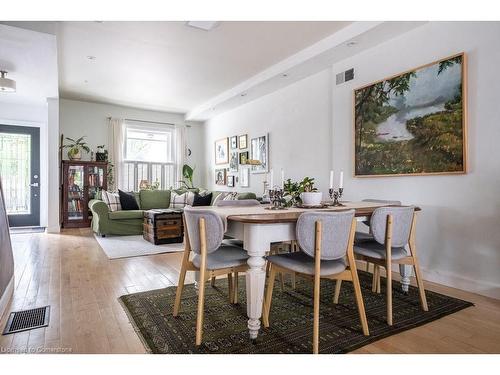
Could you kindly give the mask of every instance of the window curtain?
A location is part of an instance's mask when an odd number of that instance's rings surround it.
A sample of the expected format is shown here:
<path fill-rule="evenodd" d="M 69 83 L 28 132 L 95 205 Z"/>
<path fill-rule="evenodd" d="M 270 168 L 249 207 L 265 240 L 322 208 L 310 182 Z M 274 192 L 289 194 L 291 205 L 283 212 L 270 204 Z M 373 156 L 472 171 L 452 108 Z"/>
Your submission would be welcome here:
<path fill-rule="evenodd" d="M 182 168 L 186 161 L 187 148 L 186 133 L 186 125 L 175 125 L 175 153 L 176 175 L 177 179 L 176 186 L 177 188 L 181 187 L 181 183 L 178 181 L 183 180 Z"/>
<path fill-rule="evenodd" d="M 110 118 L 108 126 L 109 136 L 109 161 L 113 166 L 113 183 L 107 189 L 111 191 L 116 191 L 120 188 L 122 188 L 122 176 L 124 164 L 123 163 L 123 152 L 125 139 L 124 132 L 124 120 L 119 118 Z"/>

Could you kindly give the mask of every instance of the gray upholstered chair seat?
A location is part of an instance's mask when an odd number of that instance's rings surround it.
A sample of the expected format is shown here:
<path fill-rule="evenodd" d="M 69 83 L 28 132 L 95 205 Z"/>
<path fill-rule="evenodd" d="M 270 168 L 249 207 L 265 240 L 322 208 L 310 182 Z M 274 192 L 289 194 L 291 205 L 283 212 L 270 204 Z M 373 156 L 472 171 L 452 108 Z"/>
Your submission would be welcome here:
<path fill-rule="evenodd" d="M 267 259 L 274 264 L 293 271 L 304 274 L 311 275 L 315 275 L 315 259 L 300 251 L 298 252 L 267 256 Z M 345 261 L 342 258 L 337 260 L 321 260 L 320 276 L 326 276 L 333 275 L 341 272 L 345 270 L 347 266 Z"/>
<path fill-rule="evenodd" d="M 245 265 L 248 258 L 246 251 L 239 247 L 234 246 L 222 245 L 218 250 L 212 253 L 207 254 L 206 269 L 210 270 L 214 270 Z M 192 258 L 192 263 L 199 269 L 201 265 L 201 255 L 197 254 Z"/>
<path fill-rule="evenodd" d="M 232 246 L 243 248 L 243 241 L 241 240 L 228 237 L 222 241 L 222 243 L 223 245 Z"/>
<path fill-rule="evenodd" d="M 361 232 L 356 232 L 355 235 L 354 243 L 356 244 L 361 243 L 374 241 L 374 238 L 372 234 L 371 233 Z"/>
<path fill-rule="evenodd" d="M 380 244 L 375 241 L 367 242 L 369 241 L 354 245 L 354 253 L 357 254 L 377 259 L 386 259 L 386 250 L 385 245 Z M 408 256 L 409 255 L 404 247 L 393 247 L 391 251 L 391 259 L 400 259 Z"/>

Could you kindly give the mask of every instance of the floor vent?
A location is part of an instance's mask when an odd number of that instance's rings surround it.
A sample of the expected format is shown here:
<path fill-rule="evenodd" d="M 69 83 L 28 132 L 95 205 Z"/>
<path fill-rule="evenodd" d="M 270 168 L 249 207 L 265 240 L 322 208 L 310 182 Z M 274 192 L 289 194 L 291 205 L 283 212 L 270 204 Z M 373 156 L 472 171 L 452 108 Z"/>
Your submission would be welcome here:
<path fill-rule="evenodd" d="M 48 326 L 49 322 L 50 314 L 50 306 L 43 307 L 20 311 L 11 313 L 8 319 L 7 324 L 3 332 L 3 335 L 11 334 L 14 333 L 43 327 Z"/>

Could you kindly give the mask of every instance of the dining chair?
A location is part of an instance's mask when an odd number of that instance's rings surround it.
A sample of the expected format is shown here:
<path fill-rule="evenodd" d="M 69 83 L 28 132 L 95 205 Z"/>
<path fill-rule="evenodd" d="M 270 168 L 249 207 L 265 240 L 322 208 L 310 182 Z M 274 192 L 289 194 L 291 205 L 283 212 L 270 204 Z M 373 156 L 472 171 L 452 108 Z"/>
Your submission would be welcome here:
<path fill-rule="evenodd" d="M 353 210 L 337 212 L 307 212 L 300 215 L 296 227 L 296 236 L 300 251 L 286 254 L 269 255 L 270 272 L 263 309 L 263 326 L 269 327 L 269 317 L 275 277 L 277 272 L 294 272 L 303 277 L 314 280 L 313 304 L 314 308 L 313 333 L 313 353 L 319 353 L 319 320 L 320 298 L 320 279 L 343 280 L 353 281 L 354 292 L 363 333 L 367 336 L 369 332 L 353 251 L 353 245 L 356 222 Z"/>
<path fill-rule="evenodd" d="M 360 243 L 354 245 L 354 252 L 357 259 L 367 261 L 374 264 L 378 270 L 376 277 L 376 292 L 380 292 L 380 268 L 383 267 L 386 271 L 386 276 L 387 324 L 393 325 L 392 300 L 392 263 L 410 265 L 414 267 L 416 279 L 419 291 L 420 300 L 423 311 L 428 311 L 428 307 L 422 278 L 416 252 L 416 212 L 414 207 L 404 206 L 400 207 L 381 207 L 374 210 L 370 220 L 370 225 L 373 236 L 373 240 Z M 336 289 L 334 299 L 338 297 L 340 290 L 340 286 Z"/>
<path fill-rule="evenodd" d="M 248 269 L 247 263 L 248 255 L 242 248 L 223 244 L 224 229 L 222 219 L 214 211 L 185 207 L 184 212 L 184 218 L 186 231 L 185 236 L 185 247 L 173 311 L 174 318 L 179 314 L 182 293 L 187 271 L 199 271 L 199 277 L 198 283 L 199 287 L 196 329 L 196 346 L 201 345 L 204 314 L 205 283 L 212 277 L 223 275 L 228 275 L 229 285 L 230 303 L 237 303 L 238 286 L 237 279 L 233 285 L 230 278 L 233 273 L 244 272 Z M 194 255 L 191 261 L 190 258 L 192 252 Z"/>

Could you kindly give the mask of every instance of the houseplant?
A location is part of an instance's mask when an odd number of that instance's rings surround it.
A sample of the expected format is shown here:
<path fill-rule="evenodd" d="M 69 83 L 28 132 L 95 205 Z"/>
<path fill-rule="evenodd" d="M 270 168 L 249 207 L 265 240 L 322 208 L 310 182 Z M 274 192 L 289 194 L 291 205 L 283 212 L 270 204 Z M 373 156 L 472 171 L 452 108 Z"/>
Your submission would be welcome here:
<path fill-rule="evenodd" d="M 194 168 L 186 164 L 184 164 L 182 170 L 182 174 L 183 178 L 184 179 L 179 181 L 182 185 L 188 189 L 192 189 L 194 188 L 193 181 Z"/>
<path fill-rule="evenodd" d="M 69 159 L 72 160 L 81 160 L 81 150 L 83 150 L 87 152 L 87 153 L 90 152 L 90 148 L 86 142 L 84 140 L 85 136 L 83 136 L 75 140 L 71 138 L 67 137 L 65 139 L 71 143 L 69 143 L 61 146 L 62 149 L 67 148 L 69 149 L 67 153 Z"/>
<path fill-rule="evenodd" d="M 317 188 L 314 187 L 314 178 L 305 177 L 299 184 L 299 188 L 301 192 L 300 196 L 303 205 L 310 206 L 315 206 L 321 204 L 322 197 L 322 193 L 317 191 Z"/>

